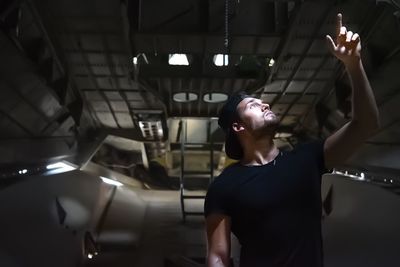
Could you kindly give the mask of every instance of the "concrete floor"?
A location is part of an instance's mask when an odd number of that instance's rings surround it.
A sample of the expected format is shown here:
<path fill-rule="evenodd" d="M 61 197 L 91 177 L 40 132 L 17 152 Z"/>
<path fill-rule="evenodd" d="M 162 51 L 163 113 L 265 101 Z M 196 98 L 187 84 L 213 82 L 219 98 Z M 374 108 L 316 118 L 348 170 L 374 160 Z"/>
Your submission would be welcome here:
<path fill-rule="evenodd" d="M 332 204 L 333 210 L 324 220 L 323 227 L 325 266 L 330 267 L 341 266 L 345 267 L 356 266 L 373 267 L 380 266 L 398 266 L 399 258 L 398 254 L 400 235 L 399 227 L 400 223 L 400 216 L 398 212 L 400 205 L 400 200 L 396 194 L 371 184 L 340 179 L 331 176 L 324 178 L 323 189 L 329 188 L 330 183 L 334 184 L 335 193 Z M 177 255 L 193 258 L 204 258 L 206 254 L 206 241 L 204 220 L 203 216 L 188 217 L 186 223 L 182 223 L 182 218 L 179 191 L 141 190 L 134 190 L 146 206 L 143 210 L 143 224 L 132 227 L 128 220 L 128 213 L 117 209 L 110 216 L 109 225 L 120 225 L 124 219 L 134 237 L 140 231 L 134 246 L 121 247 L 103 251 L 86 265 L 95 267 L 110 266 L 123 267 L 127 266 L 144 267 L 164 267 L 164 260 L 169 257 Z M 186 200 L 187 210 L 198 211 L 203 210 L 203 200 Z M 239 247 L 237 240 L 233 237 L 232 248 L 232 255 L 234 266 L 238 266 L 239 256 Z M 131 212 L 132 216 L 137 216 L 138 212 Z"/>
<path fill-rule="evenodd" d="M 203 216 L 189 216 L 183 224 L 180 204 L 179 191 L 139 190 L 138 195 L 147 203 L 140 240 L 135 247 L 131 246 L 109 249 L 105 249 L 95 258 L 87 262 L 86 266 L 100 267 L 107 266 L 114 266 L 123 267 L 127 266 L 144 267 L 160 267 L 164 266 L 164 260 L 168 257 L 176 255 L 180 255 L 192 258 L 204 258 L 206 254 L 206 240 Z M 204 200 L 188 200 L 185 202 L 188 209 L 195 211 L 202 211 Z"/>

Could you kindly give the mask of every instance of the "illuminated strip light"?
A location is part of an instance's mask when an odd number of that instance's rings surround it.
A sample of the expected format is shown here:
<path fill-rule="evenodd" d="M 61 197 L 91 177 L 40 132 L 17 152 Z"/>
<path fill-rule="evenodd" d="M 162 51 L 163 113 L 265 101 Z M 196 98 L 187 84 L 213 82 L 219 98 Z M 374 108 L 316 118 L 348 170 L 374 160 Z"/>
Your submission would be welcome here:
<path fill-rule="evenodd" d="M 105 183 L 116 186 L 118 187 L 123 185 L 123 184 L 115 180 L 100 176 L 100 177 L 104 183 Z"/>

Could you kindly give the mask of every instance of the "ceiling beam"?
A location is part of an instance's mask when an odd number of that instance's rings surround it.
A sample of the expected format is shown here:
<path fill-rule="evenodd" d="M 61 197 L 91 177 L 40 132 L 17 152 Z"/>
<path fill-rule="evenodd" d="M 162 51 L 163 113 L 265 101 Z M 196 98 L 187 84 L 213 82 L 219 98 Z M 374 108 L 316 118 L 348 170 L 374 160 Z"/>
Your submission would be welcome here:
<path fill-rule="evenodd" d="M 331 12 L 331 8 L 333 4 L 333 1 L 332 4 L 326 4 L 325 10 L 323 11 L 318 19 L 307 43 L 302 51 L 301 56 L 297 61 L 290 75 L 286 80 L 283 87 L 282 92 L 278 94 L 278 98 L 277 96 L 273 101 L 271 105 L 272 106 L 285 94 L 289 85 L 293 80 L 294 77 L 304 60 L 307 56 L 307 53 L 311 47 L 314 41 L 316 36 L 320 30 L 321 25 L 323 25 L 328 17 L 329 17 L 329 13 Z M 314 78 L 317 74 L 315 71 L 313 76 Z M 312 82 L 310 82 L 306 85 L 308 85 Z M 307 89 L 307 87 L 303 90 L 303 91 Z M 319 68 L 317 71 L 319 72 Z"/>
<path fill-rule="evenodd" d="M 335 70 L 331 77 L 325 85 L 321 92 L 320 97 L 315 99 L 308 109 L 306 113 L 299 119 L 294 128 L 301 127 L 307 120 L 311 113 L 314 109 L 318 102 L 323 102 L 327 101 L 332 94 L 335 89 L 334 84 L 336 80 L 342 78 L 346 72 L 344 66 L 338 59 L 336 63 Z M 367 47 L 369 41 L 373 35 L 373 34 L 379 27 L 380 23 L 385 17 L 385 10 L 381 8 L 376 8 L 374 4 L 369 8 L 372 13 L 371 17 L 366 17 L 361 27 L 359 32 L 360 36 L 365 36 L 362 41 L 364 47 Z M 367 24 L 371 21 L 373 21 L 373 25 Z M 370 19 L 373 17 L 375 19 Z"/>
<path fill-rule="evenodd" d="M 82 48 L 81 43 L 81 35 L 78 35 L 77 40 L 78 38 L 78 46 L 81 56 L 85 63 L 87 67 L 88 71 L 88 77 L 91 81 L 95 87 L 97 92 L 101 95 L 103 99 L 106 103 L 113 118 L 118 128 L 122 128 L 121 127 L 118 122 L 117 118 L 110 103 L 103 90 L 100 89 L 97 79 L 92 75 L 94 75 L 91 66 L 90 62 L 87 55 Z M 75 36 L 72 38 L 76 38 Z"/>

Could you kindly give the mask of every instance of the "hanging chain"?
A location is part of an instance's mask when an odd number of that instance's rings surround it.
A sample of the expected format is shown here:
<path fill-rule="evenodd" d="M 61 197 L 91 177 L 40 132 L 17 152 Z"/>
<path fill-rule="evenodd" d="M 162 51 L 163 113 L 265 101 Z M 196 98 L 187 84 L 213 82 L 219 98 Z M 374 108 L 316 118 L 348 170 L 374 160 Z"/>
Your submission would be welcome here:
<path fill-rule="evenodd" d="M 225 66 L 225 61 L 228 56 L 229 52 L 230 45 L 229 40 L 229 0 L 225 0 L 225 9 L 224 32 L 224 42 L 225 52 L 223 56 L 223 63 Z"/>
<path fill-rule="evenodd" d="M 225 0 L 225 12 L 224 31 L 225 29 L 224 36 L 224 45 L 227 53 L 229 46 L 229 37 L 228 33 L 229 29 L 229 0 Z"/>

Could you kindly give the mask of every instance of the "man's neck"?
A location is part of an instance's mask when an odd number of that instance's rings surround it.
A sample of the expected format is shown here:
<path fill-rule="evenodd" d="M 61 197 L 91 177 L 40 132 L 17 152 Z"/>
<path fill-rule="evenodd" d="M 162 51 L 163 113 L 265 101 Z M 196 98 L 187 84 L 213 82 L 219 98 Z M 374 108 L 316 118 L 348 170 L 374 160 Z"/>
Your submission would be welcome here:
<path fill-rule="evenodd" d="M 243 165 L 253 166 L 260 165 L 264 165 L 274 160 L 279 153 L 279 149 L 275 145 L 271 137 L 266 136 L 265 138 L 259 139 L 252 142 L 247 142 L 244 146 L 244 155 L 240 162 Z"/>

